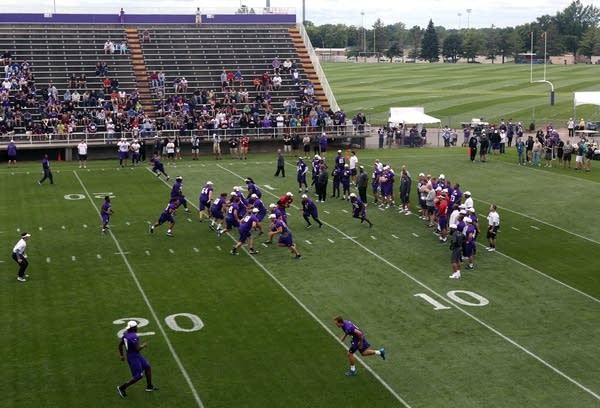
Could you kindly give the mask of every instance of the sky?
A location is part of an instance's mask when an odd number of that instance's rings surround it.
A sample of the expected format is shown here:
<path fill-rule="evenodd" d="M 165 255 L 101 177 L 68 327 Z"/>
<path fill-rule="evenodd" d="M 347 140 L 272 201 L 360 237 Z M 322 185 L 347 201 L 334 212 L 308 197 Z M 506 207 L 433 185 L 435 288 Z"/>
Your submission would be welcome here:
<path fill-rule="evenodd" d="M 373 0 L 369 2 L 362 0 L 305 0 L 305 18 L 317 25 L 326 24 L 341 24 L 370 27 L 379 17 L 385 25 L 403 22 L 408 29 L 416 25 L 425 28 L 431 18 L 435 26 L 443 26 L 449 29 L 463 28 L 502 27 L 514 26 L 528 23 L 543 15 L 553 15 L 569 6 L 573 0 L 425 0 L 409 1 Z M 204 0 L 0 0 L 0 8 L 1 12 L 52 12 L 55 8 L 57 13 L 116 13 L 122 6 L 126 13 L 136 14 L 147 13 L 155 14 L 172 12 L 178 14 L 188 13 L 193 14 L 196 7 L 200 7 L 204 12 L 233 11 L 243 4 L 258 10 L 266 5 L 266 0 L 221 0 L 213 2 Z M 294 9 L 300 22 L 302 14 L 302 0 L 270 0 L 271 7 Z M 582 4 L 600 7 L 600 0 L 581 0 Z"/>

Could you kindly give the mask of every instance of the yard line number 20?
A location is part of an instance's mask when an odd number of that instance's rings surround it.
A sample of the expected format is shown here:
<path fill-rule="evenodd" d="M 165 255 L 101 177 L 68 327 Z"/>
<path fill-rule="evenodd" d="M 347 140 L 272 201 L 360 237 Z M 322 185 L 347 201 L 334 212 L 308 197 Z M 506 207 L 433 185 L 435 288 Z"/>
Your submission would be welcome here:
<path fill-rule="evenodd" d="M 200 317 L 194 314 L 188 313 L 175 313 L 164 318 L 165 322 L 171 330 L 179 332 L 193 332 L 201 330 L 204 326 L 204 324 Z M 127 322 L 132 320 L 138 322 L 138 329 L 148 326 L 150 320 L 140 317 L 125 317 L 113 321 L 113 324 L 118 325 L 125 325 Z M 188 324 L 187 327 L 181 327 L 177 321 L 177 320 L 182 318 L 191 321 L 191 328 Z M 146 332 L 138 332 L 137 336 L 148 336 L 157 334 L 153 331 Z M 127 329 L 122 329 L 117 332 L 117 337 L 121 338 L 126 330 Z"/>

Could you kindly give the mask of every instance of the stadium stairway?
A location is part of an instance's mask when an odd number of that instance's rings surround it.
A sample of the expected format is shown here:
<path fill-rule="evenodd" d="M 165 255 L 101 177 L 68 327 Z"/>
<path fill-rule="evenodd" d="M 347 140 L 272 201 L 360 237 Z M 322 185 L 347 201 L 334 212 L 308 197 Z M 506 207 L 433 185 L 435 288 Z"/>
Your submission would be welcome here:
<path fill-rule="evenodd" d="M 321 83 L 314 67 L 300 33 L 296 27 L 290 27 L 288 30 L 289 35 L 296 50 L 301 64 L 305 74 L 306 78 L 310 80 L 313 85 L 315 92 L 315 96 L 320 105 L 326 110 L 330 109 L 330 104 L 326 96 Z"/>
<path fill-rule="evenodd" d="M 140 102 L 142 105 L 144 112 L 151 118 L 155 118 L 156 114 L 155 107 L 152 100 L 152 95 L 149 83 L 149 79 L 144 57 L 140 44 L 138 28 L 130 27 L 125 29 L 125 33 L 130 54 L 136 87 L 140 96 Z"/>

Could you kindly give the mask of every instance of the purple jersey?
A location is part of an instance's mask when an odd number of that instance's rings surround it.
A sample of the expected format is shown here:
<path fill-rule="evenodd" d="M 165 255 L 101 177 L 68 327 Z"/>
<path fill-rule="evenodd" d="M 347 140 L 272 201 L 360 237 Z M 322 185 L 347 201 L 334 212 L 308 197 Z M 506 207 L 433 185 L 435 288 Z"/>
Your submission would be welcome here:
<path fill-rule="evenodd" d="M 349 186 L 350 183 L 351 171 L 349 168 L 344 168 L 341 172 L 341 180 L 343 185 L 345 186 Z"/>
<path fill-rule="evenodd" d="M 182 183 L 181 181 L 177 181 L 173 184 L 171 192 L 171 198 L 178 198 L 183 196 L 182 187 Z"/>
<path fill-rule="evenodd" d="M 345 164 L 345 160 L 343 156 L 340 154 L 338 154 L 335 159 L 335 166 L 341 168 L 339 169 L 343 169 Z"/>
<path fill-rule="evenodd" d="M 450 195 L 450 199 L 452 204 L 459 204 L 460 206 L 462 199 L 462 193 L 459 188 L 454 189 L 453 187 L 452 192 Z"/>
<path fill-rule="evenodd" d="M 124 344 L 128 360 L 130 356 L 138 357 L 141 354 L 137 348 L 139 345 L 139 336 L 134 332 L 127 331 L 123 334 L 122 339 Z"/>
<path fill-rule="evenodd" d="M 135 332 L 126 331 L 122 338 L 123 343 L 126 351 L 127 361 L 133 378 L 138 379 L 142 378 L 143 372 L 151 367 L 141 354 L 138 349 L 139 343 L 139 338 Z"/>
<path fill-rule="evenodd" d="M 312 215 L 316 218 L 318 218 L 318 212 L 316 204 L 309 198 L 305 198 L 307 199 L 302 200 L 303 213 L 307 215 Z"/>
<path fill-rule="evenodd" d="M 105 201 L 101 208 L 101 215 L 102 219 L 104 222 L 108 222 L 110 215 L 111 203 L 107 201 Z"/>
<path fill-rule="evenodd" d="M 256 216 L 252 214 L 248 214 L 240 221 L 240 225 L 239 227 L 240 233 L 245 232 L 249 233 L 250 232 L 252 228 L 254 223 L 258 223 L 259 222 Z"/>
<path fill-rule="evenodd" d="M 264 204 L 261 200 L 262 199 L 257 198 L 250 202 L 253 206 L 253 207 L 258 209 L 259 211 L 256 215 L 256 219 L 257 217 L 258 221 L 262 221 L 264 218 L 267 212 L 267 210 Z"/>
<path fill-rule="evenodd" d="M 7 147 L 7 155 L 10 157 L 15 157 L 17 154 L 17 148 L 15 144 L 16 143 L 10 142 Z"/>
<path fill-rule="evenodd" d="M 275 207 L 274 214 L 275 214 L 277 219 L 285 221 L 287 220 L 287 215 L 285 211 L 285 209 L 277 207 L 276 209 Z"/>
<path fill-rule="evenodd" d="M 256 184 L 249 182 L 248 184 L 247 182 L 248 196 L 247 195 L 248 199 L 252 194 L 256 194 L 258 198 L 261 198 L 262 194 L 260 190 L 256 185 Z"/>
<path fill-rule="evenodd" d="M 351 345 L 349 350 L 352 354 L 358 350 L 359 343 L 362 339 L 362 346 L 359 351 L 361 352 L 369 348 L 370 346 L 364 334 L 358 327 L 348 320 L 343 321 L 342 329 L 344 333 L 352 338 Z M 358 336 L 356 333 L 356 329 L 362 333 L 362 336 Z"/>
<path fill-rule="evenodd" d="M 351 197 L 351 202 L 353 209 L 353 217 L 358 218 L 366 218 L 366 208 L 364 204 L 360 198 L 356 197 Z"/>
<path fill-rule="evenodd" d="M 213 201 L 210 208 L 211 216 L 216 217 L 214 218 L 220 219 L 224 218 L 223 209 L 223 207 L 225 203 L 225 198 L 223 197 L 219 197 L 214 200 Z"/>
<path fill-rule="evenodd" d="M 205 204 L 205 206 L 207 205 L 210 199 L 213 189 L 212 185 L 208 184 L 206 184 L 201 190 L 199 198 L 199 202 Z"/>
<path fill-rule="evenodd" d="M 158 221 L 159 225 L 163 224 L 165 222 L 175 223 L 175 220 L 173 216 L 177 207 L 178 206 L 174 203 L 169 203 L 168 205 L 163 211 L 160 216 Z"/>
<path fill-rule="evenodd" d="M 45 157 L 42 161 L 42 166 L 45 171 L 49 170 L 49 160 L 46 158 Z"/>

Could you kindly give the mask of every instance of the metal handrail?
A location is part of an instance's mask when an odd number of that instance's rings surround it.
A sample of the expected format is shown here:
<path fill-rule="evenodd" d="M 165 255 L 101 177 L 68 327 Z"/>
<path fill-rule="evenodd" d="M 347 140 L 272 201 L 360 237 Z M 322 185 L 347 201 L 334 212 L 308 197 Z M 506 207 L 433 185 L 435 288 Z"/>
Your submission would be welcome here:
<path fill-rule="evenodd" d="M 302 23 L 298 23 L 297 26 L 308 52 L 310 58 L 324 91 L 325 95 L 327 98 L 333 111 L 339 111 L 339 106 L 322 68 L 318 57 L 315 52 L 309 37 L 305 28 Z"/>

